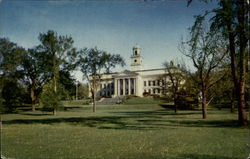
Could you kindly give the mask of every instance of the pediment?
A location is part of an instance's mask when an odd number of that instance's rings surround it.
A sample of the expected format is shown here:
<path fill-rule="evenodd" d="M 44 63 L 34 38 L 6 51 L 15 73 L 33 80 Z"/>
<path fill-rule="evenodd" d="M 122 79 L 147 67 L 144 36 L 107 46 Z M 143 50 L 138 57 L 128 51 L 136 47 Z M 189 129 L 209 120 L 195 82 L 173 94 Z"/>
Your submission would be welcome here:
<path fill-rule="evenodd" d="M 133 71 L 125 70 L 124 71 L 119 73 L 115 75 L 114 76 L 114 77 L 125 76 L 136 76 L 139 74 Z"/>
<path fill-rule="evenodd" d="M 137 75 L 139 74 L 133 71 L 127 70 L 125 70 L 121 73 L 131 75 Z"/>

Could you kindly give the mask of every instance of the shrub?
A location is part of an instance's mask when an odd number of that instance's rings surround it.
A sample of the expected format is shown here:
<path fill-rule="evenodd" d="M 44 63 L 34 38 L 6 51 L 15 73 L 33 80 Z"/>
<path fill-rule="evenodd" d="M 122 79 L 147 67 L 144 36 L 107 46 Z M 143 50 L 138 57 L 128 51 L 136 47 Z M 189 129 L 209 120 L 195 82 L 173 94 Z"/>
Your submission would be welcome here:
<path fill-rule="evenodd" d="M 2 112 L 8 112 L 10 113 L 15 111 L 17 107 L 21 106 L 29 101 L 29 96 L 26 90 L 19 84 L 15 81 L 11 81 L 11 80 L 9 81 L 5 81 L 4 84 L 1 94 L 0 103 L 2 108 L 1 109 Z"/>
<path fill-rule="evenodd" d="M 177 105 L 178 109 L 194 109 L 198 107 L 198 99 L 197 99 L 194 97 L 189 96 L 185 95 L 179 95 L 177 101 Z"/>

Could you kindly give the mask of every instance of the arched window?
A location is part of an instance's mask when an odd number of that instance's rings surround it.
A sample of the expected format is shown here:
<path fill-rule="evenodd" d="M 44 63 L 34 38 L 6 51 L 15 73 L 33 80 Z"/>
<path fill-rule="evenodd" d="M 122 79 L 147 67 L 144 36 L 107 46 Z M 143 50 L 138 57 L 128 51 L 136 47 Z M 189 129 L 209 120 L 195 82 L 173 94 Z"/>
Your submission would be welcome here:
<path fill-rule="evenodd" d="M 137 55 L 137 50 L 135 50 L 135 55 Z"/>

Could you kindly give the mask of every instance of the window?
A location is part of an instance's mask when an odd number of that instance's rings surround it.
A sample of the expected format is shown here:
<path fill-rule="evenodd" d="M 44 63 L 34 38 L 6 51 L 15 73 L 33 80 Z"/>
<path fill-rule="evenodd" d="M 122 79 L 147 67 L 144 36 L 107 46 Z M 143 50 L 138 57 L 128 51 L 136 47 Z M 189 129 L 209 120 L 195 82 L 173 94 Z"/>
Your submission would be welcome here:
<path fill-rule="evenodd" d="M 136 63 L 137 61 L 135 58 L 134 62 Z"/>
<path fill-rule="evenodd" d="M 134 89 L 131 89 L 131 95 L 135 94 L 134 93 Z"/>
<path fill-rule="evenodd" d="M 155 81 L 153 81 L 153 86 L 155 86 Z"/>
<path fill-rule="evenodd" d="M 135 50 L 135 55 L 137 55 L 137 50 Z"/>
<path fill-rule="evenodd" d="M 158 80 L 157 83 L 158 86 L 160 86 L 160 80 Z"/>
<path fill-rule="evenodd" d="M 158 90 L 158 93 L 160 93 L 160 88 L 156 89 Z"/>
<path fill-rule="evenodd" d="M 148 81 L 148 86 L 151 86 L 151 81 Z"/>
<path fill-rule="evenodd" d="M 144 86 L 146 86 L 146 81 L 144 81 Z"/>

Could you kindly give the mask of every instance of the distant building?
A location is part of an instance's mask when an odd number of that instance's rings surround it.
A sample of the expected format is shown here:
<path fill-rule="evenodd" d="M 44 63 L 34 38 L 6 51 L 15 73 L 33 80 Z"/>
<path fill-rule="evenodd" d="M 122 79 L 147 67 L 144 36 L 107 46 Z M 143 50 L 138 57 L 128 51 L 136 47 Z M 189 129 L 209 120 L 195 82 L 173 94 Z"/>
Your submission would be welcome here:
<path fill-rule="evenodd" d="M 164 68 L 158 69 L 152 69 L 144 70 L 143 67 L 143 58 L 141 55 L 141 50 L 140 46 L 137 45 L 133 47 L 133 53 L 131 57 L 130 56 L 131 60 L 130 70 L 125 70 L 122 72 L 117 73 L 103 74 L 101 77 L 101 81 L 99 85 L 99 87 L 97 91 L 97 96 L 106 97 L 113 97 L 131 95 L 139 96 L 141 97 L 146 94 L 150 94 L 163 95 L 164 91 L 163 87 L 165 86 L 164 83 L 165 80 L 162 80 L 162 78 L 166 73 Z M 173 61 L 172 64 L 174 65 Z"/>

